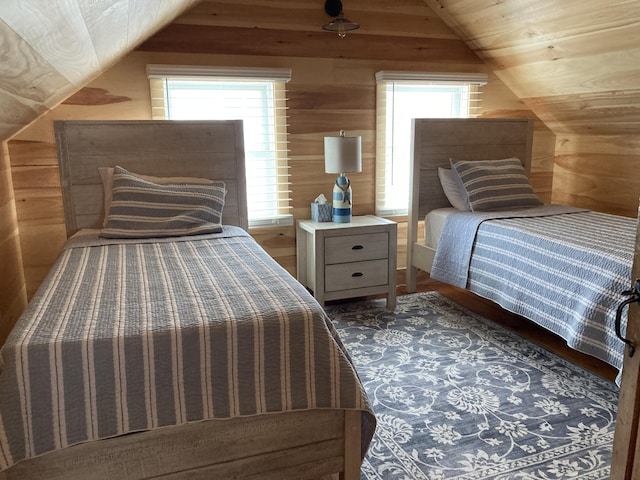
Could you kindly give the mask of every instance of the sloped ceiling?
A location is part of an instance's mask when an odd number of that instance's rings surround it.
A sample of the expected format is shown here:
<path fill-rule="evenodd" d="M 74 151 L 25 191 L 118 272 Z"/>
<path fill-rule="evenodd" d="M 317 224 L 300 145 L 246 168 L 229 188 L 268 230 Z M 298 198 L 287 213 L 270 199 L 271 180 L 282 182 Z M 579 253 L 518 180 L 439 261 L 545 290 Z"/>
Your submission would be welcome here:
<path fill-rule="evenodd" d="M 476 53 L 490 65 L 499 78 L 557 134 L 569 133 L 610 135 L 640 133 L 640 0 L 593 0 L 424 0 Z"/>
<path fill-rule="evenodd" d="M 527 106 L 556 133 L 572 133 L 627 134 L 640 133 L 640 0 L 621 0 L 606 2 L 598 0 L 422 0 L 481 57 Z M 98 76 L 144 40 L 196 4 L 197 0 L 59 0 L 54 5 L 38 0 L 9 0 L 0 2 L 0 41 L 2 52 L 0 62 L 0 140 L 6 140 Z M 236 3 L 286 8 L 300 6 L 299 0 L 246 0 L 230 3 L 224 8 L 233 8 Z M 370 15 L 366 1 L 348 0 L 343 2 L 352 16 L 362 22 Z M 388 0 L 388 11 L 410 10 L 410 0 Z M 211 16 L 198 17 L 195 9 L 196 17 L 190 11 L 189 23 L 211 25 Z M 279 29 L 290 17 L 275 17 L 270 20 Z M 255 20 L 268 29 L 269 18 Z M 381 2 L 375 2 L 379 15 Z M 319 8 L 325 2 L 317 0 Z M 319 19 L 325 13 L 318 11 Z"/>
<path fill-rule="evenodd" d="M 170 22 L 178 15 L 199 1 L 197 0 L 63 0 L 48 2 L 37 0 L 3 0 L 0 4 L 0 115 L 0 141 L 6 140 L 101 74 L 141 42 Z"/>

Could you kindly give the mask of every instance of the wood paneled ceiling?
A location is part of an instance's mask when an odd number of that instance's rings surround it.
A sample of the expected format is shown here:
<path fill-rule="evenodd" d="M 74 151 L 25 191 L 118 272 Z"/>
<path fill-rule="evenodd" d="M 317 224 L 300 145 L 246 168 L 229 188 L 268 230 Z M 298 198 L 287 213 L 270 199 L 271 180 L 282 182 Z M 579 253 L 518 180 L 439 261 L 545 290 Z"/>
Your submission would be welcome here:
<path fill-rule="evenodd" d="M 513 92 L 556 133 L 640 134 L 640 0 L 416 0 L 344 0 L 345 14 L 363 27 L 350 35 L 360 35 L 378 49 L 386 48 L 390 55 L 401 50 L 402 37 L 424 38 L 425 48 L 438 48 L 438 40 L 460 38 L 483 60 L 488 63 Z M 58 0 L 54 7 L 40 0 L 9 0 L 0 2 L 0 40 L 2 47 L 0 78 L 0 140 L 5 140 L 77 91 L 158 30 L 173 21 L 171 29 L 184 31 L 183 37 L 188 44 L 190 32 L 212 28 L 229 28 L 229 41 L 242 42 L 252 38 L 250 30 L 297 30 L 301 41 L 319 41 L 320 28 L 328 19 L 323 9 L 324 0 L 96 0 Z M 424 15 L 426 3 L 434 14 Z M 245 28 L 246 35 L 238 35 L 238 28 Z"/>
<path fill-rule="evenodd" d="M 567 133 L 608 135 L 640 133 L 640 0 L 535 0 L 424 0 L 494 71 L 521 100 L 526 104 L 557 134 Z"/>
<path fill-rule="evenodd" d="M 170 22 L 178 15 L 198 2 L 197 0 L 60 0 L 53 2 L 38 0 L 3 0 L 0 5 L 0 141 L 9 139 L 24 127 L 63 101 L 109 68 L 141 42 Z"/>

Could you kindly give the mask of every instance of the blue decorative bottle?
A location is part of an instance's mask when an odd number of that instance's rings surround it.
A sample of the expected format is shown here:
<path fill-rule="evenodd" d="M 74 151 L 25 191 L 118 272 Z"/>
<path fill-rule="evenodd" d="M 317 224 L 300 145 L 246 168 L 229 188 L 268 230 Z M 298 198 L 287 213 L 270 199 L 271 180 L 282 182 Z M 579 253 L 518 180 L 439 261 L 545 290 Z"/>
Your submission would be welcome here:
<path fill-rule="evenodd" d="M 352 191 L 349 179 L 342 172 L 337 178 L 333 190 L 333 210 L 332 214 L 334 223 L 350 223 L 352 216 Z"/>

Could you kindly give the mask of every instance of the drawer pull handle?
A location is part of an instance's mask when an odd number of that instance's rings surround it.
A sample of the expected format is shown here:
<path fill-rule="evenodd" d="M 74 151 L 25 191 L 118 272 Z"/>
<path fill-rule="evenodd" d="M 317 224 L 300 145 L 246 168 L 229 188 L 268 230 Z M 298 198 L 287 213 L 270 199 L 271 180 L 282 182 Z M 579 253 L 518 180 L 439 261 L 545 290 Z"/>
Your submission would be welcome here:
<path fill-rule="evenodd" d="M 352 250 L 360 250 L 364 249 L 364 246 L 360 245 L 354 245 L 352 248 Z"/>
<path fill-rule="evenodd" d="M 362 277 L 364 274 L 361 272 L 356 272 L 352 274 L 352 277 Z"/>

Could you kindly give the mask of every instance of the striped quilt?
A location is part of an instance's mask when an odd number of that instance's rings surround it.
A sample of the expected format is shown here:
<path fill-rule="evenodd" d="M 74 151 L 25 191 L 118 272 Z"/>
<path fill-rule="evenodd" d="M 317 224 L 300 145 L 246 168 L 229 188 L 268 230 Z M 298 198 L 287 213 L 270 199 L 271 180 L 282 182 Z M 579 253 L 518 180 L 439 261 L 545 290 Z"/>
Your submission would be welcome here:
<path fill-rule="evenodd" d="M 226 226 L 221 234 L 158 240 L 107 240 L 90 234 L 71 239 L 1 350 L 0 399 L 0 468 L 5 469 L 18 461 L 79 443 L 194 421 L 315 408 L 362 409 L 365 450 L 376 424 L 358 377 L 328 317 L 313 297 L 240 228 Z"/>
<path fill-rule="evenodd" d="M 431 277 L 459 285 L 481 296 L 492 300 L 506 309 L 529 319 L 565 339 L 570 347 L 598 358 L 621 370 L 623 361 L 624 345 L 615 335 L 615 317 L 618 304 L 625 299 L 621 292 L 630 288 L 637 221 L 633 219 L 596 212 L 576 210 L 572 213 L 556 213 L 526 217 L 490 219 L 486 215 L 475 223 L 475 228 L 469 228 L 469 221 L 456 214 L 447 219 L 437 250 Z M 623 318 L 622 332 L 626 327 L 626 318 Z M 470 231 L 474 231 L 469 242 Z"/>

